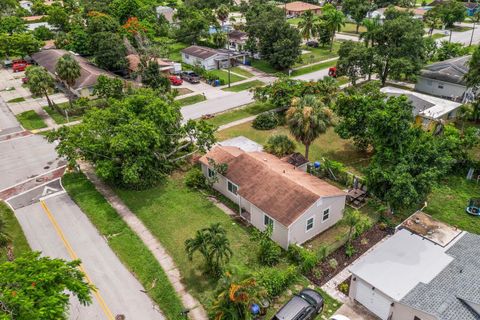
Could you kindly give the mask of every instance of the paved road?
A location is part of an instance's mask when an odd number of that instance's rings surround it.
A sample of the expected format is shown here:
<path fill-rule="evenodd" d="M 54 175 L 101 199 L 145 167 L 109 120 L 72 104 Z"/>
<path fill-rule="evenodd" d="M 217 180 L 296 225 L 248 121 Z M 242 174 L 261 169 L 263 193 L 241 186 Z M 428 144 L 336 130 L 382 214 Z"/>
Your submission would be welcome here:
<path fill-rule="evenodd" d="M 19 221 L 33 250 L 42 251 L 44 255 L 70 260 L 78 258 L 82 259 L 82 268 L 88 278 L 98 289 L 93 298 L 93 304 L 87 307 L 80 305 L 76 299 L 71 300 L 70 319 L 113 319 L 115 315 L 122 314 L 128 319 L 137 319 L 160 320 L 164 318 L 145 293 L 142 292 L 143 288 L 122 264 L 86 216 L 62 189 L 58 179 L 45 186 L 41 186 L 8 201 L 14 208 Z M 47 195 L 49 191 L 54 193 L 49 195 L 45 201 L 40 200 L 43 193 Z"/>
<path fill-rule="evenodd" d="M 294 77 L 293 78 L 298 80 L 309 81 L 317 81 L 322 79 L 326 76 L 328 76 L 328 68 L 306 74 Z"/>

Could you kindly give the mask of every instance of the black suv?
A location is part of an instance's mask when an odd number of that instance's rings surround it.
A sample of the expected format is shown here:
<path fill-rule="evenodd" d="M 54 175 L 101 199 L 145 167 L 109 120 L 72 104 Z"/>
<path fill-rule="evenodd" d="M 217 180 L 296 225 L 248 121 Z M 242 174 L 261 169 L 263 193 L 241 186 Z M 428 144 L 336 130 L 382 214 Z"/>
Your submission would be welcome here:
<path fill-rule="evenodd" d="M 185 71 L 181 73 L 181 79 L 182 79 L 193 84 L 199 83 L 200 81 L 200 76 L 195 73 L 196 72 L 190 71 Z"/>
<path fill-rule="evenodd" d="M 271 320 L 313 320 L 316 316 L 322 312 L 324 304 L 324 300 L 320 293 L 314 290 L 310 289 L 303 289 L 300 293 L 291 298 L 276 314 Z"/>

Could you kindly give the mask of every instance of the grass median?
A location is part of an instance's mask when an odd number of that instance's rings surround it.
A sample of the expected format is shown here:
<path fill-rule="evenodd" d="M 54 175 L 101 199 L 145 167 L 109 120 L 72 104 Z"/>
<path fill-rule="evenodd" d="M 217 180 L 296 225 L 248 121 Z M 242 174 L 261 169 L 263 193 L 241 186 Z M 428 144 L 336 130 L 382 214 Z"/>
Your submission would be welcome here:
<path fill-rule="evenodd" d="M 232 86 L 229 88 L 227 87 L 222 89 L 223 91 L 238 92 L 257 87 L 265 85 L 262 81 L 258 80 L 252 80 L 254 81 L 250 81 L 239 84 Z"/>
<path fill-rule="evenodd" d="M 206 100 L 205 96 L 202 94 L 197 94 L 199 95 L 195 95 L 180 99 L 177 100 L 180 105 L 181 106 L 185 106 L 201 102 Z"/>
<path fill-rule="evenodd" d="M 37 129 L 46 128 L 47 126 L 40 116 L 34 111 L 30 110 L 25 112 L 21 113 L 16 116 L 18 120 L 25 129 L 29 130 L 33 130 Z"/>
<path fill-rule="evenodd" d="M 7 204 L 0 200 L 0 219 L 5 225 L 4 231 L 8 236 L 13 246 L 14 257 L 18 257 L 22 255 L 22 254 L 30 252 L 31 250 L 20 225 L 13 212 Z M 7 261 L 7 249 L 3 247 L 0 251 L 0 263 Z"/>
<path fill-rule="evenodd" d="M 169 281 L 165 273 L 153 255 L 142 241 L 128 226 L 104 198 L 95 188 L 93 184 L 81 173 L 66 173 L 62 180 L 63 185 L 71 197 L 88 217 L 98 230 L 108 241 L 109 245 L 127 268 L 133 273 L 143 286 L 149 295 L 158 305 L 167 319 L 184 319 L 180 314 L 183 309 L 183 305 Z"/>

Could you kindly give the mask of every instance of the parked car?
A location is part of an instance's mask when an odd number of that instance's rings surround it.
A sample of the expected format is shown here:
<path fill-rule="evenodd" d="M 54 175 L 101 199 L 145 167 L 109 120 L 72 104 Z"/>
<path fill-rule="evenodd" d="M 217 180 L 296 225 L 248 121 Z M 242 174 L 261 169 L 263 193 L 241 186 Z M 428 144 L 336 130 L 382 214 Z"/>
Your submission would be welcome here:
<path fill-rule="evenodd" d="M 319 46 L 319 45 L 318 41 L 311 40 L 311 41 L 306 42 L 306 45 L 309 47 L 318 48 Z"/>
<path fill-rule="evenodd" d="M 12 65 L 13 72 L 20 72 L 25 71 L 25 69 L 29 66 L 31 65 L 27 63 L 28 62 L 21 60 L 23 61 L 14 61 L 13 66 Z"/>
<path fill-rule="evenodd" d="M 306 288 L 301 291 L 300 293 L 293 296 L 276 314 L 271 320 L 312 320 L 316 318 L 318 314 L 322 312 L 324 304 L 324 300 L 320 293 L 314 290 Z"/>
<path fill-rule="evenodd" d="M 182 79 L 188 82 L 193 83 L 199 83 L 200 81 L 200 76 L 195 73 L 196 72 L 190 71 L 185 71 L 181 73 L 181 79 Z"/>
<path fill-rule="evenodd" d="M 329 67 L 328 75 L 331 77 L 336 78 L 337 76 L 337 68 L 335 67 L 331 67 L 330 69 Z"/>
<path fill-rule="evenodd" d="M 170 75 L 168 78 L 171 84 L 175 86 L 178 86 L 183 84 L 183 80 L 179 77 L 174 75 Z"/>

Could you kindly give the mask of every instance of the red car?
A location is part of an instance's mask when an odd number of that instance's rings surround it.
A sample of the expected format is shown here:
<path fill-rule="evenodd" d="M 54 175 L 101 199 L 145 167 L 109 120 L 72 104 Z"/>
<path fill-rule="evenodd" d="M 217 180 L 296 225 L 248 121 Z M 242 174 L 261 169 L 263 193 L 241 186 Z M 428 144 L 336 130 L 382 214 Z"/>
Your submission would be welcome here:
<path fill-rule="evenodd" d="M 13 64 L 12 68 L 14 73 L 16 72 L 20 72 L 25 71 L 25 69 L 31 64 L 29 64 L 25 61 L 15 61 Z"/>
<path fill-rule="evenodd" d="M 180 77 L 172 75 L 168 77 L 171 84 L 177 86 L 181 85 L 183 84 L 183 80 Z"/>
<path fill-rule="evenodd" d="M 329 75 L 331 77 L 336 78 L 337 76 L 337 69 L 336 67 L 333 67 L 329 68 L 328 76 Z"/>

